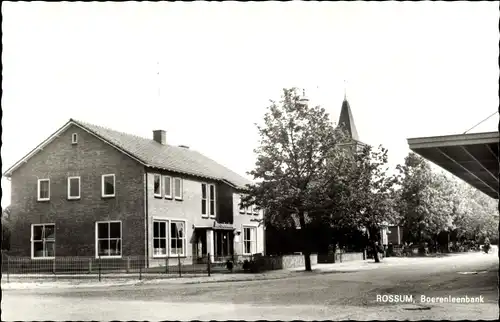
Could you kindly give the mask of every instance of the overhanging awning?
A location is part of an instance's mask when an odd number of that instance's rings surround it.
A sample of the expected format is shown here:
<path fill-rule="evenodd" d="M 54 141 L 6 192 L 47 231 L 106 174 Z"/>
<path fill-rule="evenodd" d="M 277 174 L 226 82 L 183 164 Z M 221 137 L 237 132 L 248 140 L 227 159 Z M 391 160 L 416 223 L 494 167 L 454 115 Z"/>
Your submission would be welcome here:
<path fill-rule="evenodd" d="M 408 139 L 408 143 L 411 150 L 437 165 L 448 171 L 489 196 L 498 200 L 499 180 L 499 143 L 500 137 L 498 132 L 488 132 L 486 133 L 479 133 L 420 138 L 412 138 Z"/>

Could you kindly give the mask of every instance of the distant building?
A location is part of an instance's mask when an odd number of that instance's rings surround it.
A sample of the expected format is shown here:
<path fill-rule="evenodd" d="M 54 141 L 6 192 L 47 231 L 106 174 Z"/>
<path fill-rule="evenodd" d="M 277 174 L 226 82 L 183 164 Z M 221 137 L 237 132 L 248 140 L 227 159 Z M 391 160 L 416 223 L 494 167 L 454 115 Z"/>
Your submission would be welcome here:
<path fill-rule="evenodd" d="M 264 213 L 255 207 L 239 210 L 239 202 L 249 181 L 200 153 L 185 146 L 174 146 L 167 144 L 166 131 L 154 130 L 152 140 L 71 119 L 37 147 L 7 170 L 4 175 L 11 180 L 12 197 L 10 222 L 13 230 L 10 253 L 14 256 L 29 256 L 34 259 L 49 259 L 58 256 L 99 256 L 103 259 L 127 256 L 144 256 L 149 266 L 161 265 L 169 258 L 186 257 L 195 261 L 210 254 L 215 261 L 234 254 L 249 255 L 264 252 L 264 230 L 260 222 Z"/>
<path fill-rule="evenodd" d="M 403 231 L 402 227 L 395 225 L 387 225 L 389 226 L 384 226 L 381 230 L 381 244 L 384 245 L 390 245 L 388 244 L 397 245 L 401 245 L 402 243 Z"/>

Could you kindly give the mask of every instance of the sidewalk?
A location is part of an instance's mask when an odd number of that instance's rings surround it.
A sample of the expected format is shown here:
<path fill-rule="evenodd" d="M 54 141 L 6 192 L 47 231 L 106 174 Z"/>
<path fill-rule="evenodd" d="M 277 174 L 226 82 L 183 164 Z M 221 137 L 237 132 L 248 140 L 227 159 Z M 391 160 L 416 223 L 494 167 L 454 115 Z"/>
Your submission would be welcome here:
<path fill-rule="evenodd" d="M 445 257 L 393 257 L 385 258 L 379 263 L 375 263 L 372 259 L 364 261 L 362 260 L 339 263 L 312 265 L 313 272 L 306 272 L 304 267 L 271 271 L 253 274 L 251 273 L 234 273 L 214 274 L 211 276 L 202 276 L 172 277 L 146 278 L 142 280 L 128 278 L 114 277 L 108 277 L 100 282 L 96 280 L 68 279 L 61 278 L 57 281 L 49 280 L 42 281 L 38 280 L 28 281 L 20 279 L 11 278 L 9 283 L 6 282 L 5 277 L 2 280 L 2 289 L 56 288 L 75 287 L 83 288 L 96 287 L 104 287 L 126 285 L 171 284 L 188 284 L 211 283 L 269 280 L 289 278 L 297 276 L 351 272 L 389 267 L 425 265 L 441 263 L 448 261 L 456 260 L 456 256 L 447 256 Z M 487 256 L 491 254 L 472 253 L 460 256 L 473 258 L 476 256 Z"/>

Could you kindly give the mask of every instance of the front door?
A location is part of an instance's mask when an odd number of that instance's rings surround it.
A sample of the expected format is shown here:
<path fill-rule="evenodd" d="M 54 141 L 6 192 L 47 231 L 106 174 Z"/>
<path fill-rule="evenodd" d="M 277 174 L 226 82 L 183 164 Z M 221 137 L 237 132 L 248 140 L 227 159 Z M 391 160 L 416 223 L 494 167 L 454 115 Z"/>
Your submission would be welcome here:
<path fill-rule="evenodd" d="M 207 233 L 206 229 L 197 229 L 195 233 L 196 235 L 195 253 L 198 258 L 203 258 L 207 256 Z"/>
<path fill-rule="evenodd" d="M 215 230 L 214 233 L 214 249 L 216 257 L 222 260 L 222 258 L 230 256 L 233 254 L 233 232 L 228 230 Z"/>

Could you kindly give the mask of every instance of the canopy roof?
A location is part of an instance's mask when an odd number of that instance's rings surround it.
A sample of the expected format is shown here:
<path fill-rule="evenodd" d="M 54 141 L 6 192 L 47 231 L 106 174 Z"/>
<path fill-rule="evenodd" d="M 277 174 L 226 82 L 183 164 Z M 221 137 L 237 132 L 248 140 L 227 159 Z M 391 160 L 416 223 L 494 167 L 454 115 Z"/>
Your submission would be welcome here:
<path fill-rule="evenodd" d="M 500 137 L 498 132 L 487 132 L 485 133 L 479 133 L 443 136 L 416 138 L 409 138 L 408 143 L 411 150 L 437 165 L 448 171 L 489 196 L 496 199 L 499 199 L 499 143 Z"/>

